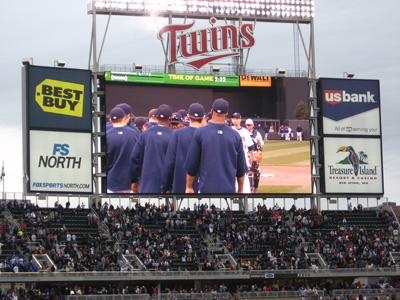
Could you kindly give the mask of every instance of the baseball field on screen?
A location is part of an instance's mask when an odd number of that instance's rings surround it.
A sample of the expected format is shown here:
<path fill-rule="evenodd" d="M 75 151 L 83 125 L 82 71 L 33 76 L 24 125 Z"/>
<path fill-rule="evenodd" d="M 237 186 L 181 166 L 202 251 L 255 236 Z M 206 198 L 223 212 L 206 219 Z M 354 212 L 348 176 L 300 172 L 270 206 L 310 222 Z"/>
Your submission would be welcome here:
<path fill-rule="evenodd" d="M 311 172 L 310 149 L 310 141 L 291 141 L 266 141 L 263 150 L 263 158 L 260 164 L 260 169 L 261 175 L 259 189 L 259 193 L 274 194 L 297 193 L 302 194 L 307 193 L 311 193 Z"/>

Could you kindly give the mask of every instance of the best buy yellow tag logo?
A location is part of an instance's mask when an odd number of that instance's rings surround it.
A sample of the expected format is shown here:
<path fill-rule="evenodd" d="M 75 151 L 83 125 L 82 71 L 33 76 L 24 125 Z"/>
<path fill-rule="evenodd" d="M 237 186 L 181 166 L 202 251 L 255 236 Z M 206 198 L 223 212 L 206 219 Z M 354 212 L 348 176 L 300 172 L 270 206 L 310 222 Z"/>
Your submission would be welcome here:
<path fill-rule="evenodd" d="M 83 113 L 84 89 L 84 84 L 79 84 L 61 81 L 49 79 L 46 79 L 36 86 L 36 95 L 35 100 L 45 112 L 66 115 L 77 117 L 82 117 Z"/>

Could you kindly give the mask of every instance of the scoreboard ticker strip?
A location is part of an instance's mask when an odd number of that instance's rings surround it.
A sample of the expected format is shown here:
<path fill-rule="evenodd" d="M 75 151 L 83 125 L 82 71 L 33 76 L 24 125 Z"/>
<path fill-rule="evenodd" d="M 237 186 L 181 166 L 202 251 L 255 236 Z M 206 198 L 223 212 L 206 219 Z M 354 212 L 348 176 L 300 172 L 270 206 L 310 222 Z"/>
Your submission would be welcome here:
<path fill-rule="evenodd" d="M 208 86 L 224 86 L 237 87 L 241 86 L 266 87 L 271 87 L 271 77 L 263 76 L 233 76 L 198 74 L 175 74 L 153 73 L 129 72 L 112 72 L 108 71 L 104 73 L 106 81 L 120 82 L 144 83 L 189 85 Z"/>

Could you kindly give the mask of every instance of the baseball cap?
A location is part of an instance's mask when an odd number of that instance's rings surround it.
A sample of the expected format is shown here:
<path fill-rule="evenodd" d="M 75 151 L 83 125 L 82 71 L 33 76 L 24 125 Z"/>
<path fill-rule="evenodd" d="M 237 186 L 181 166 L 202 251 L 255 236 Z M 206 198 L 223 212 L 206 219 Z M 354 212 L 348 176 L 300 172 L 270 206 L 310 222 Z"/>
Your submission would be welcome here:
<path fill-rule="evenodd" d="M 231 118 L 229 118 L 225 120 L 225 123 L 229 126 L 233 126 L 234 125 Z"/>
<path fill-rule="evenodd" d="M 134 121 L 134 125 L 137 127 L 141 127 L 145 125 L 146 123 L 147 125 L 147 121 L 146 118 L 142 117 L 136 117 Z"/>
<path fill-rule="evenodd" d="M 246 125 L 250 125 L 248 124 L 253 125 L 255 124 L 253 122 L 252 119 L 247 119 L 245 123 Z"/>
<path fill-rule="evenodd" d="M 183 118 L 182 118 L 181 114 L 180 114 L 176 112 L 172 114 L 171 123 L 172 124 L 178 124 L 182 122 L 183 122 Z"/>
<path fill-rule="evenodd" d="M 170 118 L 172 116 L 172 112 L 170 108 L 167 105 L 163 104 L 164 105 L 160 105 L 157 109 L 157 113 L 158 117 L 163 119 Z"/>
<path fill-rule="evenodd" d="M 178 112 L 184 119 L 187 115 L 188 113 L 189 112 L 184 109 L 180 109 L 179 111 L 178 109 Z"/>
<path fill-rule="evenodd" d="M 132 109 L 130 105 L 126 103 L 119 103 L 121 104 L 117 104 L 116 107 L 123 109 L 123 111 L 124 111 L 126 115 L 131 115 L 133 118 L 134 116 L 132 113 Z"/>
<path fill-rule="evenodd" d="M 236 118 L 241 119 L 242 117 L 240 113 L 236 112 L 232 115 L 232 118 Z"/>
<path fill-rule="evenodd" d="M 116 120 L 124 118 L 126 115 L 123 109 L 118 107 L 113 108 L 110 112 L 110 119 L 112 120 Z"/>
<path fill-rule="evenodd" d="M 204 109 L 203 105 L 202 105 L 198 103 L 194 103 L 190 105 L 189 110 L 189 115 L 195 117 L 203 117 L 205 112 L 204 113 Z"/>
<path fill-rule="evenodd" d="M 151 110 L 151 117 L 156 118 L 158 115 L 157 108 L 155 108 Z"/>
<path fill-rule="evenodd" d="M 210 112 L 209 111 L 206 115 L 206 119 L 209 120 L 211 120 L 212 116 L 212 113 Z"/>
<path fill-rule="evenodd" d="M 226 114 L 229 110 L 229 105 L 228 101 L 222 98 L 219 98 L 215 100 L 212 105 L 212 110 L 220 114 Z"/>

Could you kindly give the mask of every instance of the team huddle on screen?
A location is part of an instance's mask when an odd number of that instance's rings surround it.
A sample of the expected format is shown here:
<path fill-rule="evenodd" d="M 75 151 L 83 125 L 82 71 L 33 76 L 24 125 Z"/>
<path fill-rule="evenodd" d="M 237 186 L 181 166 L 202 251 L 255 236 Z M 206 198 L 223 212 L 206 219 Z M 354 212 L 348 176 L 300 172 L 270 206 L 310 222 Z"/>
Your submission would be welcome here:
<path fill-rule="evenodd" d="M 259 164 L 261 160 L 264 143 L 260 133 L 254 129 L 254 123 L 250 118 L 245 121 L 247 129 L 241 127 L 241 113 L 234 113 L 231 119 L 227 119 L 229 112 L 229 104 L 227 100 L 220 98 L 214 101 L 210 112 L 207 114 L 202 104 L 196 103 L 191 104 L 188 111 L 182 109 L 175 113 L 169 105 L 162 105 L 155 109 L 150 110 L 148 118 L 136 117 L 131 124 L 132 108 L 126 103 L 119 104 L 110 111 L 110 121 L 107 125 L 107 193 L 143 193 L 150 194 L 169 193 L 178 194 L 191 193 L 214 194 L 257 193 L 260 177 Z"/>

